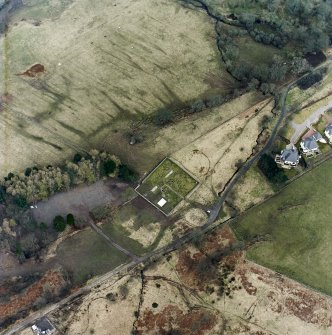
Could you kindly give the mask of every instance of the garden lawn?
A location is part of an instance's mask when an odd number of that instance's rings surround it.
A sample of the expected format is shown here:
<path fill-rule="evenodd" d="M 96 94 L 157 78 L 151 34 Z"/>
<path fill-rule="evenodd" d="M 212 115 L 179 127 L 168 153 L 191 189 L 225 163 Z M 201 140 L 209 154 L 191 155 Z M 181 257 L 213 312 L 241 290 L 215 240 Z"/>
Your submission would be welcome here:
<path fill-rule="evenodd" d="M 194 189 L 198 182 L 173 161 L 167 158 L 147 177 L 137 189 L 138 192 L 150 201 L 157 207 L 161 208 L 166 215 L 170 214 L 179 203 Z M 167 202 L 161 206 L 157 203 L 164 198 Z"/>
<path fill-rule="evenodd" d="M 330 160 L 306 174 L 286 187 L 277 195 L 260 205 L 248 211 L 235 222 L 232 227 L 239 239 L 249 241 L 258 236 L 263 236 L 264 242 L 254 244 L 247 252 L 247 257 L 254 261 L 328 294 L 332 295 L 332 205 L 332 161 Z"/>

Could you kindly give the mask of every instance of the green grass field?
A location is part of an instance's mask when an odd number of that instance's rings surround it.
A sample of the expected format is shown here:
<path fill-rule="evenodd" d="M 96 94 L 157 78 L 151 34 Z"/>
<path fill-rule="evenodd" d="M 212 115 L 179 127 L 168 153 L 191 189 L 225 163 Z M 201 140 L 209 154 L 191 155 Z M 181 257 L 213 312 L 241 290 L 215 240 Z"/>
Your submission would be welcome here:
<path fill-rule="evenodd" d="M 103 274 L 126 262 L 128 259 L 125 255 L 115 248 L 111 247 L 107 242 L 93 231 L 89 229 L 81 232 L 66 240 L 58 246 L 56 259 L 72 276 L 74 286 L 75 285 L 79 285 L 94 276 Z"/>
<path fill-rule="evenodd" d="M 332 180 L 332 161 L 330 160 L 305 175 L 289 185 L 278 194 L 259 206 L 248 211 L 232 226 L 238 238 L 249 241 L 258 236 L 262 236 L 266 241 L 257 243 L 247 251 L 247 257 L 252 260 L 304 283 L 328 294 L 332 294 L 332 209 L 332 194 L 331 190 Z"/>
<path fill-rule="evenodd" d="M 194 189 L 198 182 L 185 171 L 171 160 L 167 158 L 147 177 L 137 189 L 137 191 L 163 211 L 164 213 L 168 214 Z M 158 206 L 158 201 L 163 198 L 168 202 L 162 207 Z"/>

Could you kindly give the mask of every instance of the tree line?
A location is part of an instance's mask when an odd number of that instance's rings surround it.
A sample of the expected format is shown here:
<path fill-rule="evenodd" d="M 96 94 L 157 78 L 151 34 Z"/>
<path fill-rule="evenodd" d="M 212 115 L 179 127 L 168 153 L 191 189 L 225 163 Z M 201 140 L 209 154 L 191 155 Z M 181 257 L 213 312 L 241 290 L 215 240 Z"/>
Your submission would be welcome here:
<path fill-rule="evenodd" d="M 9 195 L 13 197 L 16 204 L 20 207 L 24 207 L 28 204 L 47 199 L 52 195 L 58 192 L 67 191 L 72 187 L 83 183 L 87 184 L 91 184 L 101 179 L 101 178 L 110 176 L 117 177 L 127 182 L 134 182 L 138 174 L 126 165 L 121 163 L 117 157 L 106 152 L 100 152 L 97 150 L 91 150 L 89 154 L 84 156 L 78 153 L 74 157 L 72 161 L 67 161 L 63 166 L 52 166 L 27 168 L 23 173 L 14 174 L 10 172 L 4 179 L 0 181 L 0 202 L 4 203 Z"/>

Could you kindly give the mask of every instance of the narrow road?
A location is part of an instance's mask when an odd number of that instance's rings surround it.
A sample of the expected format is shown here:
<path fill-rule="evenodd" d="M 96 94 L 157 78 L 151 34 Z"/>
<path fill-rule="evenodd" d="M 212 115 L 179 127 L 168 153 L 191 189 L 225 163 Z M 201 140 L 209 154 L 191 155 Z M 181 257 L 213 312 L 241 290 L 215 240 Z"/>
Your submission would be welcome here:
<path fill-rule="evenodd" d="M 302 123 L 299 124 L 292 121 L 291 124 L 294 129 L 294 132 L 290 140 L 291 143 L 297 143 L 297 142 L 302 134 L 304 133 L 306 129 L 310 129 L 311 125 L 316 123 L 318 122 L 320 117 L 326 112 L 332 108 L 332 101 L 330 101 L 327 105 L 323 106 L 312 112 L 310 116 Z"/>
<path fill-rule="evenodd" d="M 245 163 L 238 172 L 228 184 L 226 188 L 223 192 L 218 200 L 214 205 L 210 211 L 210 215 L 208 221 L 204 226 L 208 226 L 216 220 L 223 205 L 226 199 L 229 194 L 233 189 L 237 183 L 260 157 L 269 150 L 274 141 L 276 136 L 283 121 L 285 117 L 287 112 L 286 103 L 286 98 L 289 92 L 295 85 L 297 81 L 295 81 L 289 84 L 282 94 L 281 101 L 281 110 L 279 118 L 272 131 L 269 139 L 260 152 L 258 153 L 247 161 Z"/>

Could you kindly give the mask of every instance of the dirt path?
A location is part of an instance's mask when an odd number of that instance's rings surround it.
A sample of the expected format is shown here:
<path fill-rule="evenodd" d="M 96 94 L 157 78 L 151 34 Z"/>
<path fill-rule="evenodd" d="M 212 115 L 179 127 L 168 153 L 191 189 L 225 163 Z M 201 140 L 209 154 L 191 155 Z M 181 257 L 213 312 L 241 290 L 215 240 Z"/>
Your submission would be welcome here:
<path fill-rule="evenodd" d="M 126 249 L 122 247 L 118 244 L 112 239 L 103 232 L 101 228 L 100 228 L 91 220 L 90 219 L 89 223 L 93 230 L 104 239 L 108 243 L 112 246 L 116 248 L 123 253 L 130 257 L 134 260 L 138 260 L 139 259 L 137 256 Z"/>
<path fill-rule="evenodd" d="M 294 130 L 294 132 L 290 140 L 291 143 L 295 143 L 299 140 L 300 136 L 304 133 L 306 129 L 311 127 L 311 125 L 316 123 L 320 120 L 319 119 L 324 113 L 332 108 L 332 100 L 330 103 L 314 111 L 303 123 L 299 124 L 292 121 L 291 124 Z"/>

